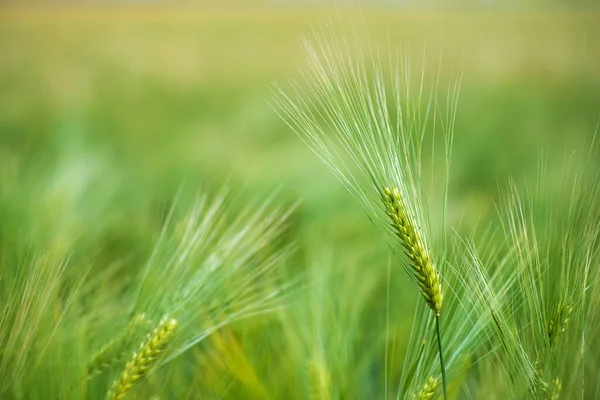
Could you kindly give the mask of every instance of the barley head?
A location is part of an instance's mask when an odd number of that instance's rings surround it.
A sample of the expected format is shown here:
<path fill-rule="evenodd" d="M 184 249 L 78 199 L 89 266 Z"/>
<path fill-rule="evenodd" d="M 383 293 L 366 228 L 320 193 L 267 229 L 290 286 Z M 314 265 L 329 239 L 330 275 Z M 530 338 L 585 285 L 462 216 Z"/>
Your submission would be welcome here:
<path fill-rule="evenodd" d="M 418 228 L 413 221 L 407 211 L 400 193 L 396 187 L 392 188 L 386 187 L 382 195 L 388 216 L 391 218 L 393 228 L 403 247 L 406 255 L 409 259 L 414 275 L 420 288 L 422 294 L 429 307 L 439 316 L 443 300 L 443 295 L 440 276 L 430 257 Z"/>
<path fill-rule="evenodd" d="M 552 400 L 557 400 L 560 398 L 560 394 L 562 390 L 562 383 L 560 379 L 558 378 L 556 378 L 553 382 L 553 391 L 550 398 Z"/>
<path fill-rule="evenodd" d="M 330 393 L 330 388 L 329 375 L 323 363 L 317 360 L 309 361 L 308 369 L 310 392 L 310 400 L 328 400 L 331 398 Z"/>
<path fill-rule="evenodd" d="M 548 336 L 551 349 L 555 344 L 560 334 L 566 330 L 566 326 L 569 320 L 572 309 L 572 306 L 567 305 L 563 302 L 559 302 L 554 309 L 549 319 L 548 324 Z"/>
<path fill-rule="evenodd" d="M 542 378 L 536 371 L 536 376 L 535 380 L 534 385 L 531 390 L 533 397 L 537 399 L 550 400 L 558 400 L 561 396 L 562 386 L 562 382 L 560 378 L 556 378 L 549 383 Z"/>
<path fill-rule="evenodd" d="M 127 364 L 120 377 L 115 383 L 114 388 L 109 395 L 110 400 L 119 400 L 124 399 L 127 394 L 140 380 L 144 378 L 157 359 L 173 339 L 173 335 L 178 323 L 175 319 L 171 319 L 163 318 L 158 325 L 142 344 L 139 351 L 134 353 L 132 358 Z"/>
<path fill-rule="evenodd" d="M 130 338 L 135 336 L 134 334 L 145 321 L 145 315 L 142 313 L 134 316 L 123 333 L 119 336 L 111 340 L 96 352 L 87 366 L 88 376 L 88 380 L 100 374 L 122 359 L 122 357 L 131 343 Z"/>
<path fill-rule="evenodd" d="M 414 398 L 416 400 L 431 400 L 433 397 L 437 388 L 439 381 L 438 379 L 433 377 L 429 377 L 427 381 L 421 390 Z"/>
<path fill-rule="evenodd" d="M 536 360 L 534 374 L 530 383 L 530 391 L 533 397 L 537 399 L 542 398 L 548 397 L 547 395 L 550 391 L 550 386 L 544 376 L 542 369 L 539 364 L 539 360 Z"/>

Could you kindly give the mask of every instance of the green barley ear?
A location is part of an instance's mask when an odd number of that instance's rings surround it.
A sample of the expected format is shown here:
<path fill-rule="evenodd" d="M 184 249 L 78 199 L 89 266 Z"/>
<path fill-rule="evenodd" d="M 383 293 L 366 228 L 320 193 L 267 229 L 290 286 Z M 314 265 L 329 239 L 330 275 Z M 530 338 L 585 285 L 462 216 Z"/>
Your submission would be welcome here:
<path fill-rule="evenodd" d="M 569 320 L 572 309 L 571 305 L 567 305 L 563 302 L 559 302 L 554 309 L 551 314 L 548 323 L 548 336 L 550 347 L 553 348 L 559 337 L 561 333 L 566 330 L 566 326 Z"/>
<path fill-rule="evenodd" d="M 145 314 L 141 313 L 135 315 L 128 325 L 125 331 L 118 337 L 110 341 L 101 348 L 92 358 L 87 367 L 88 379 L 91 379 L 105 371 L 117 362 L 121 360 L 123 355 L 128 349 L 131 343 L 131 338 L 135 337 L 135 333 L 146 320 Z"/>
<path fill-rule="evenodd" d="M 330 391 L 330 384 L 329 375 L 324 364 L 316 360 L 311 360 L 308 365 L 308 369 L 310 393 L 310 400 L 331 400 Z"/>
<path fill-rule="evenodd" d="M 532 396 L 537 399 L 538 398 L 548 397 L 547 395 L 550 391 L 550 386 L 544 376 L 544 373 L 540 364 L 539 360 L 536 360 L 535 365 L 534 373 L 532 377 L 530 383 L 530 391 Z"/>
<path fill-rule="evenodd" d="M 556 378 L 552 381 L 548 382 L 543 378 L 541 368 L 540 370 L 538 365 L 535 371 L 534 379 L 532 383 L 531 392 L 534 397 L 538 399 L 558 400 L 561 396 L 562 386 L 562 382 L 560 378 Z"/>
<path fill-rule="evenodd" d="M 418 228 L 407 212 L 405 205 L 398 189 L 386 187 L 383 192 L 382 196 L 386 211 L 392 221 L 393 229 L 400 240 L 406 255 L 409 259 L 415 277 L 425 300 L 429 307 L 439 316 L 443 300 L 443 294 L 440 276 L 429 255 Z"/>
<path fill-rule="evenodd" d="M 562 383 L 560 379 L 558 378 L 556 378 L 553 382 L 553 391 L 550 397 L 551 400 L 557 400 L 561 397 L 560 396 L 562 389 Z"/>
<path fill-rule="evenodd" d="M 414 398 L 416 400 L 431 400 L 434 395 L 439 383 L 438 378 L 430 377 L 425 384 L 421 390 Z"/>
<path fill-rule="evenodd" d="M 163 318 L 159 324 L 142 344 L 139 351 L 134 353 L 132 358 L 127 364 L 120 377 L 115 383 L 113 390 L 109 394 L 109 399 L 114 400 L 120 400 L 125 398 L 125 397 L 137 383 L 145 377 L 150 369 L 172 340 L 173 336 L 178 324 L 175 319 Z"/>

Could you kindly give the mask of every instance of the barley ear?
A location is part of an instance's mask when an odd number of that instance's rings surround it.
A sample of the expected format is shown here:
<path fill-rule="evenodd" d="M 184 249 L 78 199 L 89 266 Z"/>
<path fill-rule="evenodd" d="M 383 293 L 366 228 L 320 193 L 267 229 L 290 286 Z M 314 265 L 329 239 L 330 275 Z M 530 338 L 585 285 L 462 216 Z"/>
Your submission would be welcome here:
<path fill-rule="evenodd" d="M 392 188 L 386 187 L 381 195 L 386 208 L 386 212 L 392 221 L 392 226 L 402 245 L 405 253 L 409 260 L 413 271 L 414 276 L 420 288 L 421 293 L 429 307 L 439 316 L 442 307 L 443 295 L 441 281 L 439 273 L 432 261 L 418 228 L 408 213 L 403 200 L 397 188 Z"/>
<path fill-rule="evenodd" d="M 310 397 L 311 400 L 331 400 L 330 391 L 330 386 L 329 375 L 324 364 L 316 360 L 311 360 L 308 365 Z"/>
<path fill-rule="evenodd" d="M 118 380 L 115 382 L 113 390 L 109 394 L 109 399 L 114 400 L 123 400 L 130 390 L 141 380 L 146 376 L 149 370 L 153 365 L 158 357 L 162 354 L 173 338 L 174 332 L 177 327 L 177 321 L 174 319 L 163 318 L 158 325 L 142 344 L 139 350 L 135 352 L 130 360 L 126 365 Z"/>
<path fill-rule="evenodd" d="M 530 382 L 530 392 L 534 398 L 539 398 L 546 397 L 543 395 L 549 393 L 550 387 L 543 375 L 544 375 L 542 370 L 539 364 L 539 360 L 536 360 L 535 365 L 534 373 L 532 378 Z"/>
<path fill-rule="evenodd" d="M 567 305 L 563 302 L 559 302 L 553 310 L 548 322 L 548 336 L 550 348 L 553 348 L 559 337 L 561 333 L 562 333 L 566 330 L 566 326 L 570 318 L 572 307 Z"/>
<path fill-rule="evenodd" d="M 439 382 L 438 378 L 429 377 L 427 381 L 421 390 L 418 394 L 414 396 L 414 400 L 431 400 L 433 397 L 438 386 Z"/>
<path fill-rule="evenodd" d="M 123 355 L 131 343 L 131 338 L 140 326 L 141 324 L 145 322 L 145 315 L 142 313 L 134 316 L 123 333 L 118 337 L 110 341 L 96 352 L 87 366 L 87 378 L 90 379 L 100 374 L 117 362 L 120 361 Z"/>
<path fill-rule="evenodd" d="M 562 383 L 560 379 L 558 378 L 556 378 L 553 382 L 553 390 L 550 399 L 553 400 L 557 400 L 561 397 L 560 396 L 562 389 Z"/>
<path fill-rule="evenodd" d="M 542 372 L 538 367 L 535 371 L 533 382 L 530 389 L 532 394 L 534 398 L 538 399 L 557 400 L 561 397 L 562 386 L 562 382 L 560 378 L 556 378 L 548 383 L 548 381 L 544 380 Z"/>

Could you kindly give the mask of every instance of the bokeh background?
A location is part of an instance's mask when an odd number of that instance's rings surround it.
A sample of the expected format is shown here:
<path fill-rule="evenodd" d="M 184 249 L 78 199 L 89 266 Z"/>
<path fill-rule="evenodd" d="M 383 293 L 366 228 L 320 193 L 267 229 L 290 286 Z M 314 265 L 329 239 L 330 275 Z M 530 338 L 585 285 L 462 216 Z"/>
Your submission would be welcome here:
<path fill-rule="evenodd" d="M 227 183 L 238 194 L 235 201 L 243 203 L 246 196 L 267 196 L 276 190 L 275 203 L 299 204 L 291 219 L 290 240 L 296 241 L 298 250 L 289 263 L 300 267 L 331 253 L 335 264 L 348 263 L 348 267 L 385 277 L 388 256 L 384 245 L 345 189 L 276 114 L 270 105 L 272 83 L 296 77 L 306 63 L 298 38 L 336 14 L 336 9 L 327 2 L 282 0 L 275 1 L 115 2 L 80 2 L 0 1 L 0 166 L 3 242 L 27 246 L 49 234 L 28 227 L 77 227 L 79 257 L 102 267 L 124 259 L 131 266 L 142 264 L 156 237 L 147 233 L 157 222 L 151 218 L 162 203 L 170 201 L 182 185 L 216 192 Z M 467 230 L 494 217 L 499 190 L 511 178 L 534 181 L 540 160 L 545 160 L 550 177 L 560 172 L 564 158 L 592 139 L 600 117 L 600 13 L 592 0 L 575 2 L 401 2 L 383 1 L 338 8 L 367 26 L 371 41 L 402 53 L 410 45 L 411 53 L 421 55 L 425 46 L 434 70 L 443 48 L 442 71 L 464 70 L 456 125 L 450 192 L 452 223 Z M 398 301 L 409 308 L 417 295 L 399 270 Z M 409 332 L 411 313 L 399 314 L 397 338 L 399 353 Z M 381 331 L 383 314 L 373 314 L 373 332 Z"/>
<path fill-rule="evenodd" d="M 185 179 L 219 187 L 226 179 L 259 191 L 281 186 L 285 195 L 302 198 L 307 209 L 319 214 L 318 221 L 343 211 L 349 199 L 335 179 L 280 120 L 269 104 L 271 83 L 297 77 L 305 62 L 298 37 L 336 13 L 333 8 L 314 2 L 235 2 L 203 1 L 198 3 L 131 3 L 6 3 L 0 14 L 0 123 L 2 159 L 35 160 L 40 156 L 78 145 L 102 153 L 133 184 L 151 184 L 169 190 L 174 181 Z M 370 30 L 371 40 L 401 53 L 410 45 L 414 56 L 426 45 L 435 70 L 437 57 L 443 47 L 443 68 L 465 67 L 457 120 L 452 192 L 469 210 L 470 215 L 489 213 L 499 181 L 535 170 L 541 150 L 562 152 L 576 148 L 583 137 L 591 137 L 598 123 L 600 98 L 600 14 L 584 7 L 567 7 L 562 3 L 524 6 L 402 7 L 379 2 L 374 7 L 365 2 L 360 13 Z"/>

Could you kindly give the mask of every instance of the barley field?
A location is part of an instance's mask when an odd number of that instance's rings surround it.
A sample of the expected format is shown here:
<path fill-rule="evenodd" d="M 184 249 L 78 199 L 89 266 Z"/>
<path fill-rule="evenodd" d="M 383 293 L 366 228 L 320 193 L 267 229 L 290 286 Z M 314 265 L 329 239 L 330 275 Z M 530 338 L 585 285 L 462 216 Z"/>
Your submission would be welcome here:
<path fill-rule="evenodd" d="M 414 9 L 372 8 L 344 10 L 240 5 L 233 7 L 5 7 L 0 9 L 0 398 L 7 399 L 423 399 L 592 399 L 600 397 L 600 253 L 600 167 L 596 136 L 600 115 L 600 13 L 570 10 Z"/>

